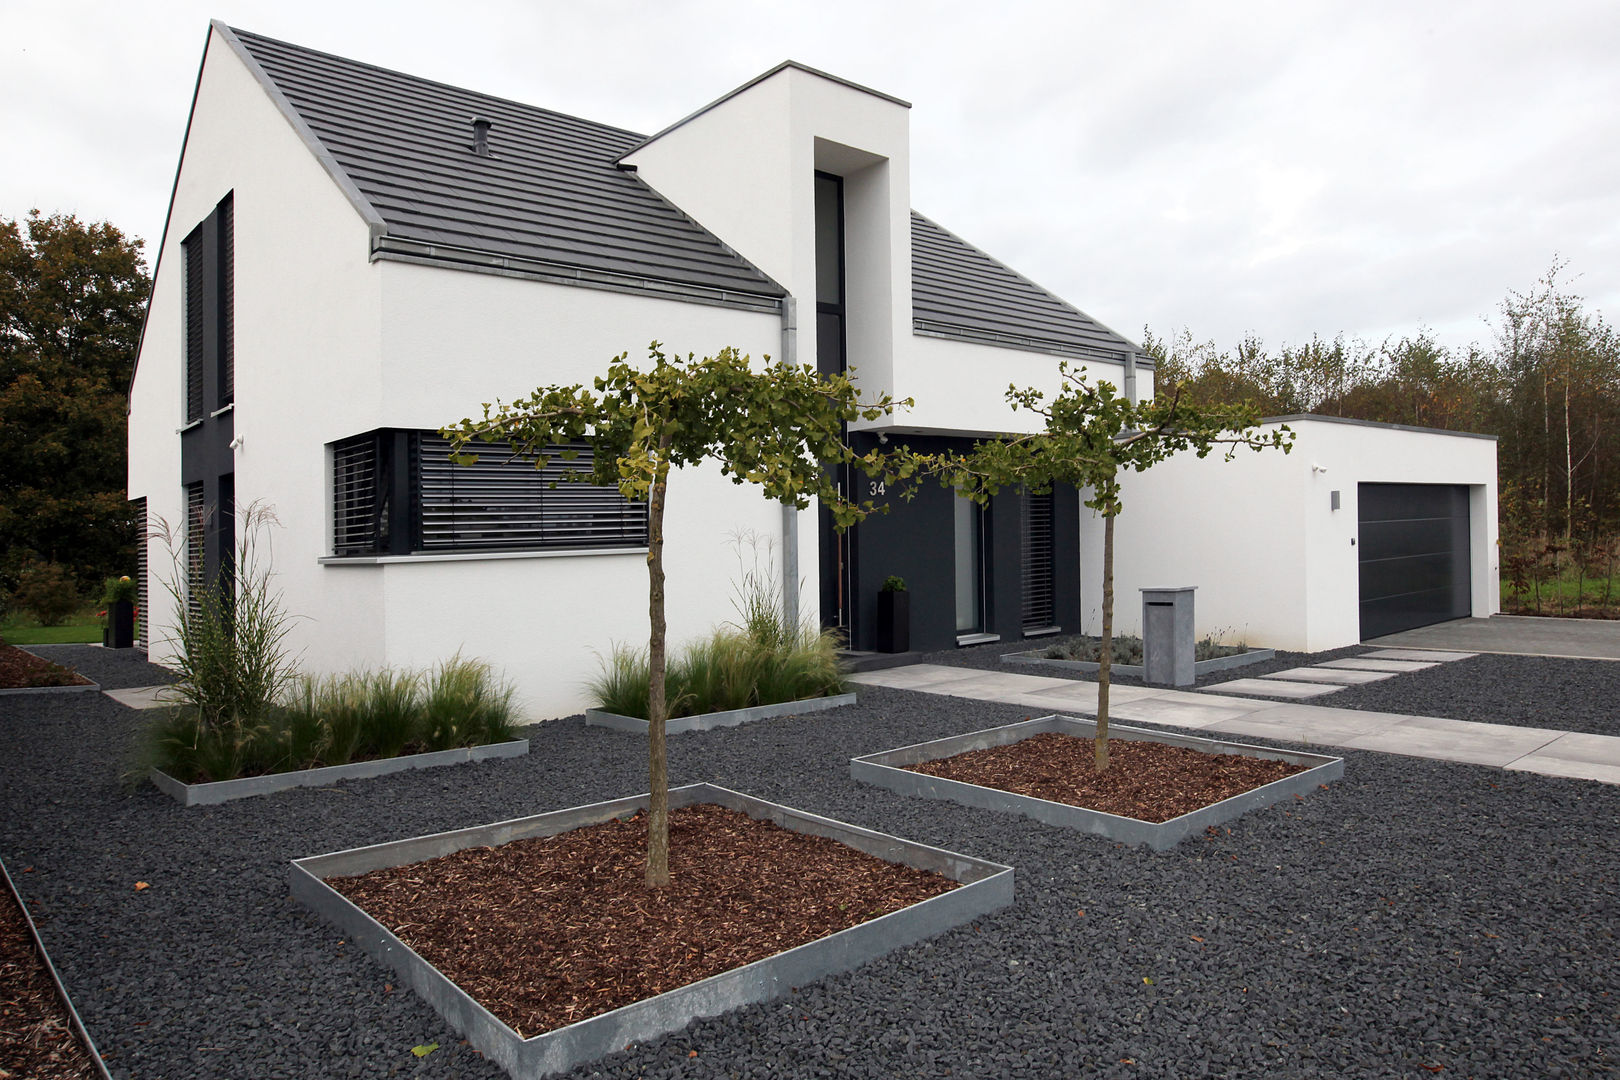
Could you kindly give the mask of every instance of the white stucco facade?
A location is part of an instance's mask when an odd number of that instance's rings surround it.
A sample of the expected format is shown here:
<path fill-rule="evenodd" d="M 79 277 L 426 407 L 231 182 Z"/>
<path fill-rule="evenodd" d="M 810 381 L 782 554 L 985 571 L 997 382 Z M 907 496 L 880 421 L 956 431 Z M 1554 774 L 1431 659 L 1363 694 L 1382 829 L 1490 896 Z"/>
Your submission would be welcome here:
<path fill-rule="evenodd" d="M 1141 588 L 1195 586 L 1196 633 L 1240 638 L 1255 646 L 1304 651 L 1326 650 L 1359 643 L 1358 485 L 1376 483 L 1467 485 L 1470 498 L 1469 588 L 1473 615 L 1483 617 L 1500 611 L 1496 441 L 1483 437 L 1314 417 L 1295 417 L 1265 424 L 1264 430 L 1286 425 L 1296 436 L 1291 452 L 1238 450 L 1230 462 L 1218 450 L 1202 460 L 1186 452 L 1139 474 L 1127 474 L 1123 483 L 1124 510 L 1116 520 L 1115 626 L 1118 633 L 1141 633 Z M 1102 521 L 1090 510 L 1083 511 L 1084 607 L 1089 633 L 1100 628 Z M 1331 507 L 1334 491 L 1339 493 L 1339 509 Z"/>

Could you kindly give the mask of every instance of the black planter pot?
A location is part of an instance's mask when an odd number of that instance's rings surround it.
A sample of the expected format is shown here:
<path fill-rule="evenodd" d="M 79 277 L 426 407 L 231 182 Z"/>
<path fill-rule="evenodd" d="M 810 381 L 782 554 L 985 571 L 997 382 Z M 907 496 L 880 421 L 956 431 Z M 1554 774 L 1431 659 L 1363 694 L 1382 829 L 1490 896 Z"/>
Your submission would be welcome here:
<path fill-rule="evenodd" d="M 103 642 L 110 648 L 132 648 L 134 640 L 134 606 L 131 601 L 109 601 L 107 608 L 107 630 Z"/>
<path fill-rule="evenodd" d="M 877 623 L 877 651 L 885 653 L 900 653 L 909 651 L 910 645 L 909 593 L 905 591 L 881 591 L 878 598 Z"/>

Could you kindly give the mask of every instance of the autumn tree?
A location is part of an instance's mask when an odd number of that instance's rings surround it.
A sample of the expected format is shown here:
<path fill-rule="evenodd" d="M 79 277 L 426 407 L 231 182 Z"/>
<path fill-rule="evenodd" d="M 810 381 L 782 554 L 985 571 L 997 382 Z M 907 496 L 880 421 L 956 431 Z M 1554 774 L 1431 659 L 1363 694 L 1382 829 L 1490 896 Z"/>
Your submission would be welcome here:
<path fill-rule="evenodd" d="M 150 285 L 141 253 L 142 244 L 108 223 L 86 224 L 71 215 L 43 216 L 36 210 L 23 223 L 0 218 L 0 554 L 0 582 L 9 587 L 23 564 L 34 559 L 68 564 L 82 587 L 117 570 L 132 570 L 133 525 L 126 496 L 126 397 Z"/>
<path fill-rule="evenodd" d="M 830 509 L 837 527 L 847 529 L 877 508 L 844 500 L 831 479 L 830 466 L 851 464 L 871 474 L 885 471 L 880 454 L 856 455 L 844 442 L 845 425 L 858 419 L 875 420 L 902 404 L 885 395 L 865 403 L 846 375 L 820 375 L 810 366 L 752 366 L 748 357 L 729 348 L 707 358 L 667 356 L 654 341 L 646 370 L 632 367 L 621 353 L 591 385 L 546 386 L 511 404 L 486 405 L 481 419 L 466 419 L 442 431 L 452 442 L 452 460 L 464 465 L 476 461 L 477 444 L 504 444 L 508 451 L 541 467 L 562 465 L 565 479 L 616 487 L 626 499 L 647 502 L 649 523 L 649 799 L 646 883 L 651 888 L 669 884 L 668 785 L 665 738 L 667 714 L 664 525 L 670 471 L 712 460 L 736 483 L 758 484 L 765 497 L 804 509 L 814 496 Z M 582 443 L 593 452 L 588 466 L 569 445 Z"/>
<path fill-rule="evenodd" d="M 983 505 L 1003 487 L 1020 487 L 1043 494 L 1060 482 L 1088 491 L 1084 504 L 1102 515 L 1104 523 L 1102 615 L 1095 764 L 1099 772 L 1108 769 L 1108 716 L 1114 608 L 1114 521 L 1124 509 L 1121 476 L 1125 471 L 1141 472 L 1177 453 L 1189 451 L 1202 458 L 1221 445 L 1228 460 L 1241 447 L 1291 449 L 1293 434 L 1286 426 L 1269 430 L 1257 429 L 1258 413 L 1254 405 L 1196 405 L 1185 400 L 1181 385 L 1168 394 L 1133 404 L 1109 382 L 1088 383 L 1083 371 L 1060 363 L 1062 387 L 1049 403 L 1040 390 L 1009 387 L 1007 399 L 1014 409 L 1033 412 L 1045 420 L 1041 431 L 978 442 L 969 454 L 900 458 L 910 470 L 938 475 L 943 482 Z"/>

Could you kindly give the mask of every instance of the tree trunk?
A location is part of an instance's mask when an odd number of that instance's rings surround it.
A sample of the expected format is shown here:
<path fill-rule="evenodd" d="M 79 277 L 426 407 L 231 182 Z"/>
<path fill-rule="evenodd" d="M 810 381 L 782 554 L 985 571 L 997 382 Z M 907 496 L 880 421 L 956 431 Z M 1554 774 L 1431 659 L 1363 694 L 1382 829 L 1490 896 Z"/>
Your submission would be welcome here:
<path fill-rule="evenodd" d="M 1095 767 L 1100 772 L 1109 768 L 1108 735 L 1108 713 L 1112 652 L 1114 596 L 1114 542 L 1115 514 L 1106 514 L 1104 522 L 1102 624 L 1099 654 L 1098 689 L 1098 706 L 1095 743 Z"/>
<path fill-rule="evenodd" d="M 1565 541 L 1567 546 L 1571 545 L 1573 532 L 1573 495 L 1574 467 L 1572 455 L 1572 439 L 1570 425 L 1570 381 L 1566 372 L 1563 390 L 1563 418 L 1565 429 L 1565 454 L 1566 488 L 1565 492 L 1566 516 Z"/>
<path fill-rule="evenodd" d="M 651 489 L 649 501 L 649 548 L 647 558 L 649 574 L 649 613 L 650 617 L 648 722 L 649 726 L 649 783 L 648 844 L 645 881 L 648 888 L 661 888 L 669 885 L 668 784 L 665 732 L 667 715 L 666 684 L 666 652 L 665 575 L 663 563 L 663 525 L 667 485 L 667 466 L 661 462 L 670 440 L 667 436 L 661 441 L 659 475 Z"/>

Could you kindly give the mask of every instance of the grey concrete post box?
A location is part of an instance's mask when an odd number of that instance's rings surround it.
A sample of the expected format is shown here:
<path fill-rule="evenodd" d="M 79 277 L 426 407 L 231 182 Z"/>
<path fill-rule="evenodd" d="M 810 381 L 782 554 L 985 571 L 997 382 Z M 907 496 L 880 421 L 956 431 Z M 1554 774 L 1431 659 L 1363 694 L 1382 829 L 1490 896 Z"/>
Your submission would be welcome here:
<path fill-rule="evenodd" d="M 1144 682 L 1151 685 L 1190 686 L 1195 682 L 1194 587 L 1142 588 L 1143 619 Z"/>

